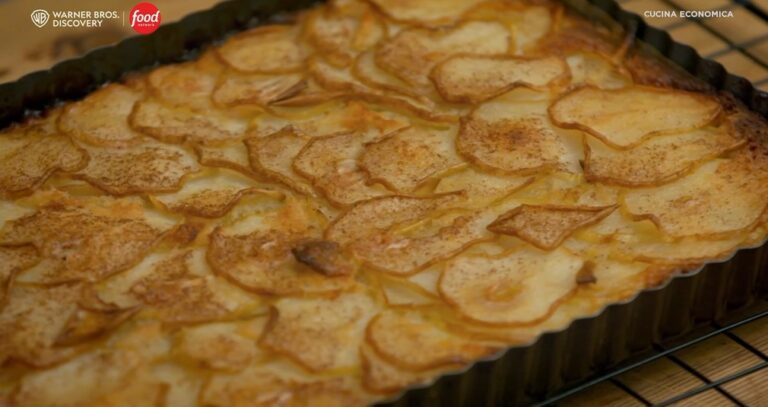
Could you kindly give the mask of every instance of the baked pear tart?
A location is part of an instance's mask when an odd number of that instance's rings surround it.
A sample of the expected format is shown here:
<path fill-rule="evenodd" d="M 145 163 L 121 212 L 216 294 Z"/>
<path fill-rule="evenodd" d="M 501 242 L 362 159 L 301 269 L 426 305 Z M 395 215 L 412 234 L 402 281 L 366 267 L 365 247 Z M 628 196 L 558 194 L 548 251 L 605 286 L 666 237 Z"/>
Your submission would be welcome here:
<path fill-rule="evenodd" d="M 763 118 L 615 31 L 589 22 L 555 1 L 475 0 L 334 0 L 294 15 L 289 21 L 261 26 L 236 34 L 187 62 L 156 67 L 104 86 L 79 101 L 63 103 L 0 132 L 0 404 L 6 406 L 355 406 L 390 400 L 407 390 L 535 341 L 542 333 L 565 329 L 575 319 L 596 315 L 609 304 L 630 301 L 641 291 L 763 243 L 768 233 L 768 129 Z"/>

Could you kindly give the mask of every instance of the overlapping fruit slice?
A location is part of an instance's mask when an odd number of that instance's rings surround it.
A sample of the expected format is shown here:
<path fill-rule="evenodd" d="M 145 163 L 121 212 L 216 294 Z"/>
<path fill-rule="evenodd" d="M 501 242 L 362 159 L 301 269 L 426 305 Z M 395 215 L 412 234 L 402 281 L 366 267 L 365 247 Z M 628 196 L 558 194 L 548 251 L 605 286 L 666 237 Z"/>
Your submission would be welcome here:
<path fill-rule="evenodd" d="M 226 229 L 220 227 L 211 232 L 207 259 L 215 272 L 226 277 L 246 289 L 264 294 L 287 295 L 306 293 L 335 292 L 349 288 L 354 282 L 355 265 L 348 263 L 339 245 L 321 239 L 320 235 L 324 221 L 308 203 L 297 198 L 287 198 L 281 206 L 261 213 L 244 213 L 235 217 L 247 216 Z"/>
<path fill-rule="evenodd" d="M 240 118 L 228 115 L 223 112 L 209 108 L 202 111 L 185 106 L 170 106 L 153 99 L 148 99 L 137 103 L 131 118 L 131 126 L 164 142 L 181 143 L 188 141 L 195 144 L 212 145 L 221 144 L 242 138 L 247 126 L 246 121 Z"/>
<path fill-rule="evenodd" d="M 30 245 L 22 245 L 18 246 L 12 246 L 6 247 L 0 246 L 0 304 L 3 304 L 7 293 L 11 285 L 14 275 L 36 264 L 39 260 L 38 252 L 34 246 Z"/>
<path fill-rule="evenodd" d="M 529 49 L 534 48 L 537 42 L 548 34 L 553 26 L 553 11 L 548 7 L 543 5 L 523 4 L 516 2 L 511 2 L 503 0 L 482 1 L 465 15 L 465 19 L 470 19 L 498 21 L 511 29 L 515 54 L 525 54 Z"/>
<path fill-rule="evenodd" d="M 397 0 L 368 0 L 380 10 L 391 18 L 399 22 L 409 23 L 417 25 L 432 26 L 439 26 L 450 25 L 458 20 L 465 12 L 478 3 L 478 0 L 431 0 L 421 1 L 417 3 L 410 3 Z"/>
<path fill-rule="evenodd" d="M 188 180 L 180 190 L 175 193 L 155 195 L 154 199 L 159 202 L 167 209 L 173 212 L 208 218 L 214 218 L 221 217 L 232 208 L 243 195 L 260 192 L 253 181 L 243 176 L 224 170 L 210 171 L 198 177 Z"/>
<path fill-rule="evenodd" d="M 561 249 L 545 253 L 532 249 L 523 248 L 496 256 L 474 255 L 460 256 L 448 263 L 439 281 L 439 290 L 444 299 L 462 315 L 472 320 L 490 324 L 517 326 L 535 324 L 547 318 L 573 291 L 577 284 L 576 277 L 584 263 L 581 258 Z"/>
<path fill-rule="evenodd" d="M 413 371 L 423 371 L 443 366 L 448 366 L 458 364 L 466 364 L 496 351 L 493 347 L 479 343 L 471 338 L 465 338 L 447 330 L 444 323 L 439 316 L 429 316 L 417 311 L 408 311 L 388 310 L 376 316 L 370 323 L 366 332 L 366 338 L 376 352 L 387 361 L 400 368 Z"/>
<path fill-rule="evenodd" d="M 412 85 L 424 88 L 430 86 L 428 74 L 435 65 L 453 54 L 462 53 L 471 53 L 479 55 L 499 55 L 508 53 L 510 46 L 510 33 L 501 23 L 482 21 L 470 21 L 448 29 L 436 30 L 421 28 L 414 28 L 403 30 L 377 48 L 375 56 L 376 64 L 390 73 L 402 79 Z"/>
<path fill-rule="evenodd" d="M 0 232 L 0 244 L 14 245 L 33 244 L 41 255 L 41 262 L 17 276 L 17 281 L 45 284 L 56 284 L 75 280 L 97 281 L 127 268 L 138 262 L 159 238 L 161 231 L 149 223 L 141 203 L 137 201 L 110 200 L 105 198 L 83 203 L 60 199 L 41 206 L 36 212 L 7 222 Z"/>
<path fill-rule="evenodd" d="M 218 54 L 225 63 L 236 70 L 246 73 L 279 73 L 294 72 L 301 69 L 304 65 L 305 53 L 298 40 L 298 33 L 296 28 L 288 25 L 269 25 L 259 27 L 242 33 L 230 39 L 217 49 Z"/>
<path fill-rule="evenodd" d="M 386 33 L 386 28 L 375 13 L 364 3 L 341 4 L 337 2 L 328 8 L 320 10 L 308 18 L 306 22 L 306 31 L 310 42 L 317 50 L 320 56 L 335 66 L 346 66 L 352 62 L 357 52 L 370 48 L 378 42 Z"/>
<path fill-rule="evenodd" d="M 251 168 L 249 160 L 249 153 L 244 143 L 240 141 L 237 141 L 215 146 L 207 146 L 199 145 L 195 146 L 195 151 L 198 157 L 198 160 L 202 165 L 217 168 L 226 168 L 234 170 L 247 175 L 254 176 L 253 170 Z"/>
<path fill-rule="evenodd" d="M 365 149 L 360 158 L 360 165 L 373 179 L 384 183 L 396 191 L 405 193 L 412 191 L 431 178 L 453 167 L 461 165 L 462 161 L 455 151 L 454 141 L 456 128 L 441 131 L 425 128 L 412 127 L 398 132 L 383 139 L 366 144 Z"/>
<path fill-rule="evenodd" d="M 509 195 L 518 190 L 533 182 L 534 178 L 527 176 L 508 176 L 491 174 L 480 172 L 472 168 L 468 168 L 461 171 L 442 177 L 436 186 L 434 192 L 439 194 L 448 192 L 463 191 L 471 198 L 469 203 L 481 205 Z"/>
<path fill-rule="evenodd" d="M 596 140 L 585 139 L 585 153 L 584 172 L 587 180 L 632 187 L 658 185 L 681 177 L 697 164 L 744 145 L 745 140 L 733 137 L 726 128 L 709 128 L 678 134 L 666 135 L 652 138 L 629 150 L 616 150 Z"/>
<path fill-rule="evenodd" d="M 262 332 L 267 320 L 267 316 L 260 316 L 249 320 L 232 322 L 216 322 L 186 327 L 180 332 L 178 350 L 183 356 L 209 369 L 231 372 L 241 371 L 259 359 L 265 356 L 263 350 L 258 347 L 255 341 Z"/>
<path fill-rule="evenodd" d="M 673 236 L 719 236 L 750 229 L 758 220 L 768 204 L 765 198 L 768 193 L 768 171 L 745 150 L 728 159 L 711 161 L 701 166 L 690 175 L 656 188 L 644 188 L 628 190 L 625 195 L 623 204 L 628 212 L 638 218 L 647 218 L 654 222 L 663 232 Z"/>
<path fill-rule="evenodd" d="M 147 75 L 147 82 L 149 89 L 153 94 L 164 102 L 176 106 L 186 106 L 197 109 L 207 109 L 211 107 L 211 95 L 224 68 L 213 52 L 207 52 L 196 61 L 163 66 L 155 69 Z"/>
<path fill-rule="evenodd" d="M 358 203 L 353 207 L 335 220 L 326 230 L 325 237 L 345 245 L 355 242 L 363 238 L 388 229 L 394 225 L 420 219 L 435 210 L 452 208 L 467 198 L 461 193 L 451 193 L 427 197 L 389 196 L 379 197 Z"/>
<path fill-rule="evenodd" d="M 472 163 L 486 170 L 502 174 L 527 174 L 567 167 L 567 155 L 566 145 L 542 112 L 546 103 L 546 96 L 537 92 L 525 91 L 512 91 L 515 95 L 513 100 L 498 99 L 482 105 L 469 116 L 463 119 L 456 144 L 459 153 Z"/>
<path fill-rule="evenodd" d="M 88 162 L 88 156 L 84 150 L 75 145 L 72 141 L 65 137 L 54 133 L 50 122 L 37 122 L 22 127 L 0 137 L 0 196 L 8 196 L 12 197 L 31 193 L 35 188 L 44 182 L 53 174 L 60 171 L 65 172 L 72 172 L 82 169 Z"/>
<path fill-rule="evenodd" d="M 543 205 L 522 205 L 505 213 L 488 226 L 489 230 L 496 233 L 516 236 L 543 250 L 552 250 L 558 247 L 561 243 L 578 229 L 595 223 L 606 217 L 614 210 L 616 206 L 601 207 Z"/>
<path fill-rule="evenodd" d="M 420 224 L 412 225 L 404 225 L 404 230 L 390 230 L 377 233 L 353 243 L 351 247 L 357 255 L 365 261 L 367 265 L 392 274 L 403 275 L 413 274 L 434 263 L 453 256 L 472 244 L 491 239 L 494 235 L 486 230 L 486 226 L 491 223 L 496 214 L 490 211 L 464 213 L 451 213 L 430 219 Z"/>
<path fill-rule="evenodd" d="M 616 67 L 606 58 L 598 54 L 589 52 L 582 52 L 569 55 L 566 59 L 571 75 L 571 84 L 576 86 L 581 85 L 588 85 L 603 89 L 617 89 L 625 87 L 632 83 L 631 77 Z"/>
<path fill-rule="evenodd" d="M 254 105 L 265 107 L 271 104 L 297 95 L 307 87 L 306 79 L 300 74 L 289 74 L 277 76 L 271 75 L 242 75 L 230 74 L 219 83 L 212 94 L 213 101 L 222 106 Z"/>
<path fill-rule="evenodd" d="M 432 371 L 415 372 L 401 369 L 385 360 L 368 346 L 361 347 L 362 385 L 367 391 L 376 394 L 388 394 L 395 393 L 409 386 L 416 385 L 427 382 L 432 377 L 439 373 L 439 368 Z M 443 365 L 442 369 L 446 369 Z"/>
<path fill-rule="evenodd" d="M 299 153 L 308 142 L 309 138 L 295 131 L 293 127 L 288 127 L 264 137 L 246 139 L 245 143 L 248 149 L 251 167 L 257 172 L 264 174 L 304 194 L 313 195 L 312 186 L 294 170 L 293 163 Z"/>
<path fill-rule="evenodd" d="M 127 147 L 101 148 L 89 147 L 87 151 L 91 158 L 87 166 L 80 171 L 77 176 L 99 188 L 113 195 L 123 195 L 147 192 L 167 192 L 179 189 L 183 180 L 187 175 L 198 171 L 200 167 L 192 154 L 180 147 L 154 142 L 148 142 Z"/>
<path fill-rule="evenodd" d="M 636 87 L 613 90 L 605 90 L 592 87 L 583 87 L 564 95 L 551 106 L 549 111 L 553 122 L 559 126 L 584 130 L 615 148 L 629 148 L 637 145 L 646 138 L 661 134 L 691 130 L 704 126 L 714 119 L 720 111 L 720 104 L 714 99 L 708 96 L 676 90 L 634 86 Z"/>
<path fill-rule="evenodd" d="M 441 96 L 447 101 L 461 103 L 480 103 L 518 86 L 543 87 L 554 81 L 561 80 L 567 77 L 568 69 L 565 63 L 562 59 L 553 56 L 533 59 L 508 56 L 483 56 L 462 55 L 449 58 L 436 66 L 430 76 Z"/>
<path fill-rule="evenodd" d="M 347 206 L 360 201 L 383 195 L 389 192 L 381 186 L 368 185 L 368 176 L 358 168 L 356 157 L 362 152 L 365 141 L 370 139 L 370 135 L 355 133 L 343 133 L 343 134 L 314 138 L 302 149 L 293 162 L 293 167 L 299 174 L 310 179 L 315 187 L 331 202 L 339 206 Z"/>
<path fill-rule="evenodd" d="M 0 348 L 0 363 L 10 360 L 22 361 L 34 366 L 46 366 L 63 360 L 75 354 L 75 349 L 54 347 L 55 342 L 70 316 L 76 309 L 81 287 L 79 284 L 65 284 L 48 288 L 33 286 L 26 286 L 16 284 L 9 291 L 3 307 L 0 307 L 0 337 L 2 341 Z"/>
<path fill-rule="evenodd" d="M 84 100 L 67 105 L 64 109 L 58 121 L 58 127 L 64 133 L 78 140 L 95 145 L 104 146 L 114 146 L 125 145 L 137 142 L 143 136 L 131 128 L 128 123 L 128 118 L 137 102 L 143 97 L 142 93 L 127 86 L 116 84 L 110 84 L 87 96 Z"/>
<path fill-rule="evenodd" d="M 365 327 L 370 319 L 377 313 L 378 305 L 366 294 L 356 291 L 343 294 L 330 299 L 320 298 L 289 298 L 281 299 L 276 302 L 272 317 L 260 344 L 274 351 L 286 355 L 307 369 L 314 372 L 339 370 L 356 366 L 359 362 L 359 346 L 364 339 Z"/>

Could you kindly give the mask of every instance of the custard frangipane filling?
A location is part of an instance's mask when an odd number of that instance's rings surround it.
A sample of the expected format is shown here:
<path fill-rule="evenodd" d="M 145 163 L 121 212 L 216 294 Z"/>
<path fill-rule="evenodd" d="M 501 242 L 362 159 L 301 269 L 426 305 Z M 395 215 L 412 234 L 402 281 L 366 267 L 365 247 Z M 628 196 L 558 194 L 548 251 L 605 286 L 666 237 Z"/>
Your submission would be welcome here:
<path fill-rule="evenodd" d="M 638 47 L 627 47 L 621 37 L 590 24 L 553 2 L 454 0 L 448 1 L 336 0 L 296 15 L 294 23 L 263 26 L 238 34 L 191 61 L 139 73 L 0 132 L 0 403 L 23 406 L 139 404 L 229 406 L 362 405 L 380 401 L 555 330 L 667 280 L 672 274 L 729 258 L 737 249 L 762 244 L 767 234 L 768 154 L 765 122 L 727 96 L 710 90 Z"/>

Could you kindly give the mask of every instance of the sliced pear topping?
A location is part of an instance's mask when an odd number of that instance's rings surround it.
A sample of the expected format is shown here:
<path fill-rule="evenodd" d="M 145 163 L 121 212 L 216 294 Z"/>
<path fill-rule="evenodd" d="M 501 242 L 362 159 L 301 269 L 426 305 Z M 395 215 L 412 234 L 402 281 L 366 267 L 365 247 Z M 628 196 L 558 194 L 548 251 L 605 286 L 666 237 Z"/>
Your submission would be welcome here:
<path fill-rule="evenodd" d="M 369 347 L 364 346 L 361 350 L 362 384 L 366 391 L 378 394 L 389 394 L 396 393 L 407 387 L 426 383 L 435 372 L 414 372 L 401 369 L 393 364 L 386 361 Z"/>
<path fill-rule="evenodd" d="M 352 367 L 359 363 L 359 346 L 364 339 L 365 327 L 370 319 L 376 312 L 378 307 L 367 295 L 357 292 L 351 292 L 329 299 L 298 298 L 294 299 L 281 299 L 276 302 L 274 311 L 266 332 L 259 343 L 263 346 L 288 356 L 310 371 L 314 372 L 329 371 Z"/>
<path fill-rule="evenodd" d="M 635 146 L 644 140 L 655 135 L 696 129 L 709 123 L 718 115 L 721 109 L 720 104 L 714 99 L 705 95 L 676 90 L 636 86 L 617 90 L 604 90 L 591 87 L 580 88 L 561 97 L 550 108 L 550 114 L 553 122 L 559 126 L 584 130 L 615 148 L 627 148 Z"/>
<path fill-rule="evenodd" d="M 583 265 L 583 260 L 561 249 L 546 253 L 531 249 L 521 249 L 496 256 L 476 255 L 459 257 L 448 263 L 439 281 L 439 290 L 444 299 L 462 315 L 472 320 L 492 324 L 515 326 L 532 325 L 547 319 L 563 301 L 572 293 L 576 286 L 576 277 Z"/>
<path fill-rule="evenodd" d="M 386 33 L 386 28 L 375 12 L 367 7 L 352 7 L 356 10 L 345 10 L 344 6 L 339 6 L 320 11 L 309 18 L 306 24 L 307 34 L 311 43 L 319 52 L 321 56 L 335 66 L 347 66 L 354 60 L 356 53 L 367 49 L 375 45 Z"/>
<path fill-rule="evenodd" d="M 14 276 L 18 273 L 36 264 L 40 259 L 37 249 L 31 244 L 26 245 L 12 246 L 6 247 L 0 246 L 0 304 L 3 304 L 8 291 L 11 286 Z"/>
<path fill-rule="evenodd" d="M 425 315 L 417 311 L 402 311 L 388 310 L 376 316 L 371 322 L 367 330 L 366 339 L 383 358 L 396 366 L 411 371 L 424 371 L 442 366 L 468 363 L 496 351 L 495 348 L 479 343 L 472 339 L 459 336 L 446 330 L 444 325 L 434 316 Z"/>
<path fill-rule="evenodd" d="M 512 2 L 504 0 L 482 1 L 465 15 L 465 19 L 471 19 L 497 21 L 503 24 L 511 30 L 514 43 L 514 50 L 516 54 L 524 54 L 530 50 L 534 50 L 538 41 L 546 36 L 553 27 L 554 13 L 550 7 Z"/>
<path fill-rule="evenodd" d="M 266 75 L 228 75 L 215 89 L 212 96 L 214 102 L 223 106 L 254 105 L 265 107 L 274 102 L 280 101 L 297 95 L 307 87 L 306 79 L 300 74 L 289 74 L 280 76 Z"/>
<path fill-rule="evenodd" d="M 502 57 L 462 55 L 452 57 L 437 65 L 430 76 L 441 96 L 449 102 L 464 103 L 478 103 L 489 99 L 519 86 L 542 87 L 547 85 L 554 81 L 567 77 L 568 69 L 563 60 L 557 57 L 548 57 L 536 59 L 531 59 L 508 56 Z"/>
<path fill-rule="evenodd" d="M 89 158 L 85 150 L 76 146 L 72 141 L 63 136 L 51 133 L 38 125 L 33 124 L 28 128 L 22 128 L 16 131 L 0 136 L 0 196 L 14 197 L 29 194 L 52 175 L 58 172 L 72 172 L 80 170 L 87 165 Z"/>
<path fill-rule="evenodd" d="M 141 134 L 133 130 L 128 123 L 128 118 L 134 108 L 134 104 L 142 98 L 141 93 L 126 86 L 118 84 L 110 84 L 91 94 L 83 100 L 66 106 L 58 122 L 59 129 L 64 133 L 78 140 L 88 143 L 101 146 L 116 146 L 129 144 L 137 141 L 141 138 Z"/>
<path fill-rule="evenodd" d="M 297 172 L 311 180 L 313 184 L 329 201 L 338 206 L 347 206 L 360 201 L 387 194 L 386 188 L 369 185 L 368 176 L 357 166 L 357 157 L 362 152 L 365 141 L 371 139 L 369 135 L 354 133 L 347 133 L 317 138 L 310 141 L 296 157 L 293 163 L 293 167 Z"/>
<path fill-rule="evenodd" d="M 391 39 L 383 43 L 376 51 L 375 60 L 377 65 L 412 85 L 429 88 L 430 82 L 427 75 L 435 65 L 453 54 L 462 53 L 471 53 L 479 55 L 499 55 L 508 53 L 510 46 L 510 33 L 501 23 L 480 21 L 472 21 L 447 29 L 429 29 L 413 28 L 402 31 Z"/>
<path fill-rule="evenodd" d="M 768 171 L 751 160 L 749 152 L 743 152 L 730 159 L 712 161 L 703 165 L 691 174 L 660 187 L 627 190 L 624 200 L 625 209 L 637 218 L 648 218 L 664 232 L 673 236 L 710 236 L 725 235 L 750 229 L 759 219 L 768 204 L 765 198 L 768 194 Z"/>
<path fill-rule="evenodd" d="M 388 196 L 375 198 L 359 203 L 335 220 L 333 224 L 327 229 L 325 234 L 328 239 L 344 244 L 352 243 L 362 238 L 387 229 L 397 224 L 417 220 L 431 212 L 438 209 L 450 208 L 466 198 L 462 193 L 451 193 L 423 198 L 400 196 Z"/>
<path fill-rule="evenodd" d="M 606 58 L 598 54 L 586 52 L 569 55 L 566 59 L 571 75 L 571 85 L 589 85 L 604 89 L 617 89 L 626 87 L 632 85 L 632 80 L 629 75 L 618 69 Z"/>
<path fill-rule="evenodd" d="M 147 77 L 147 82 L 152 93 L 166 103 L 176 106 L 188 106 L 193 108 L 202 109 L 211 108 L 211 96 L 223 67 L 212 54 L 205 53 L 199 60 L 180 64 L 168 65 L 154 69 Z"/>
<path fill-rule="evenodd" d="M 484 173 L 468 167 L 467 169 L 442 177 L 434 190 L 435 193 L 443 193 L 460 191 L 464 191 L 470 199 L 470 202 L 488 202 L 509 195 L 518 190 L 533 182 L 534 178 L 522 176 L 504 176 Z"/>
<path fill-rule="evenodd" d="M 657 185 L 671 181 L 684 175 L 698 164 L 744 145 L 745 140 L 735 138 L 725 129 L 703 129 L 680 134 L 666 135 L 652 138 L 629 150 L 617 150 L 605 145 L 599 141 L 587 139 L 585 145 L 585 157 L 584 172 L 587 180 L 631 187 Z"/>
<path fill-rule="evenodd" d="M 222 171 L 188 180 L 180 190 L 169 194 L 155 195 L 154 198 L 170 211 L 195 216 L 210 218 L 220 217 L 230 210 L 244 194 L 258 193 L 259 189 L 255 187 L 253 182 L 242 176 Z"/>
<path fill-rule="evenodd" d="M 360 158 L 360 165 L 369 174 L 373 180 L 381 181 L 398 192 L 410 192 L 431 178 L 463 163 L 456 153 L 454 143 L 455 129 L 439 131 L 415 127 L 411 127 L 380 140 L 366 144 L 365 149 Z"/>
<path fill-rule="evenodd" d="M 601 207 L 557 206 L 547 205 L 522 205 L 505 213 L 488 226 L 489 230 L 496 233 L 516 236 L 543 250 L 552 250 L 558 247 L 561 243 L 578 229 L 598 222 L 613 212 L 616 206 Z"/>
<path fill-rule="evenodd" d="M 242 33 L 230 39 L 217 49 L 218 54 L 227 65 L 239 71 L 247 73 L 283 73 L 297 71 L 303 67 L 305 55 L 297 38 L 297 30 L 293 27 L 286 25 L 270 25 L 256 28 Z"/>
<path fill-rule="evenodd" d="M 87 151 L 91 158 L 88 165 L 77 175 L 95 186 L 113 195 L 125 195 L 146 192 L 168 192 L 178 190 L 184 178 L 189 174 L 199 171 L 199 165 L 191 154 L 180 147 L 154 142 L 150 142 L 129 147 L 111 148 L 88 148 Z"/>
<path fill-rule="evenodd" d="M 439 26 L 450 25 L 455 22 L 467 11 L 479 2 L 478 0 L 425 0 L 415 3 L 399 0 L 368 0 L 380 10 L 388 16 L 396 21 L 428 26 Z"/>
<path fill-rule="evenodd" d="M 265 137 L 246 139 L 245 143 L 248 149 L 251 165 L 254 171 L 264 174 L 304 194 L 313 195 L 312 187 L 309 183 L 294 171 L 292 164 L 296 157 L 309 140 L 306 136 L 299 134 L 292 127 L 288 127 L 275 133 Z"/>

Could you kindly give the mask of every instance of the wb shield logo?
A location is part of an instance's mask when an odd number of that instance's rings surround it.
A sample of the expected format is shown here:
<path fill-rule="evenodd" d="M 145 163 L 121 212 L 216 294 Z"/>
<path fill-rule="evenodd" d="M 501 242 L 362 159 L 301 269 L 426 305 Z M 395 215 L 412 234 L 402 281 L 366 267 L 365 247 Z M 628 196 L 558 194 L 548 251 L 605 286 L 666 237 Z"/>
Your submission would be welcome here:
<path fill-rule="evenodd" d="M 31 19 L 34 24 L 39 28 L 43 28 L 49 20 L 49 14 L 46 10 L 40 9 L 36 9 L 31 14 Z"/>

